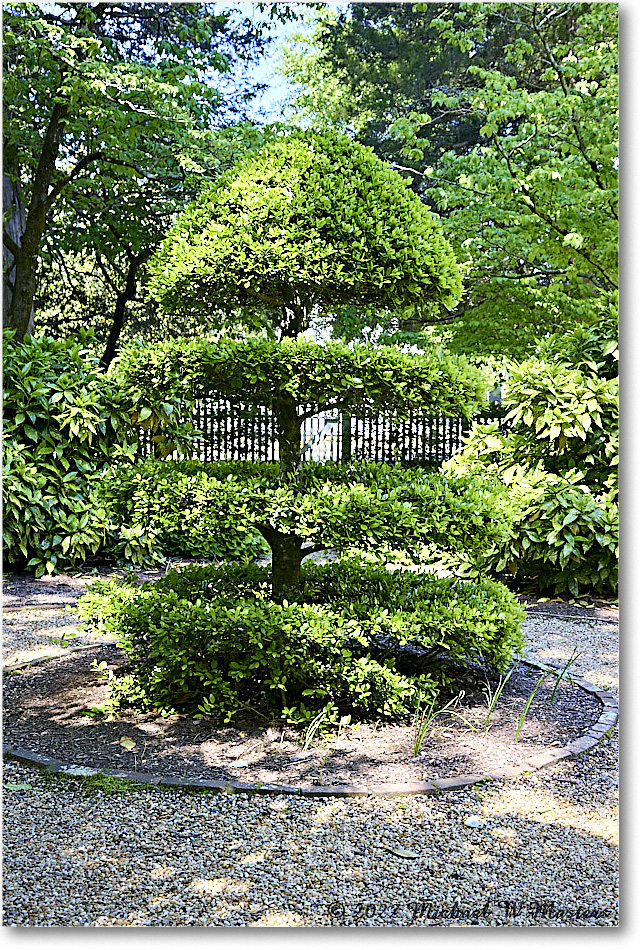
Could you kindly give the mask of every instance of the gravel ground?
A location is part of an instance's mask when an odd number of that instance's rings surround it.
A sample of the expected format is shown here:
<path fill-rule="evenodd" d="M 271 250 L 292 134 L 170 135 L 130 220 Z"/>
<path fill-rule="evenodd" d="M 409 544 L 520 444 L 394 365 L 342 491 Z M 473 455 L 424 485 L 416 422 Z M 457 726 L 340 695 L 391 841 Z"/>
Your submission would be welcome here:
<path fill-rule="evenodd" d="M 438 795 L 398 799 L 318 800 L 215 795 L 157 788 L 141 788 L 110 795 L 90 789 L 79 780 L 45 775 L 15 762 L 4 766 L 4 926 L 29 926 L 444 926 L 612 927 L 618 924 L 617 730 L 612 737 L 580 757 L 514 780 Z M 576 648 L 583 652 L 573 670 L 595 683 L 617 692 L 617 626 L 612 623 L 532 617 L 525 624 L 532 655 L 565 662 Z M 60 629 L 73 633 L 74 615 L 47 611 L 13 612 L 6 628 L 7 661 L 60 649 Z"/>

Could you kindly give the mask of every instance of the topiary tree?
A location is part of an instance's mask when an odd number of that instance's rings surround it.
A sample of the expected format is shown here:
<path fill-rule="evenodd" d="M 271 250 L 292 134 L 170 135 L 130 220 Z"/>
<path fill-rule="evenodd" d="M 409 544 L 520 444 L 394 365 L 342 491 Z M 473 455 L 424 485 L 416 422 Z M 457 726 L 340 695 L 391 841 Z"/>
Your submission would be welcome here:
<path fill-rule="evenodd" d="M 290 135 L 242 162 L 182 216 L 153 263 L 154 291 L 164 307 L 203 314 L 215 303 L 281 309 L 280 340 L 171 341 L 153 349 L 130 345 L 112 368 L 113 378 L 132 403 L 156 404 L 164 398 L 216 396 L 250 405 L 270 407 L 277 420 L 280 468 L 263 472 L 242 463 L 219 480 L 208 501 L 212 523 L 235 516 L 257 528 L 272 549 L 271 604 L 265 604 L 266 583 L 228 568 L 187 581 L 175 577 L 151 605 L 132 591 L 115 613 L 138 678 L 135 687 L 157 705 L 166 707 L 168 694 L 187 707 L 209 712 L 219 704 L 231 709 L 249 684 L 284 709 L 294 700 L 303 719 L 328 696 L 342 709 L 358 695 L 361 711 L 397 713 L 417 700 L 419 686 L 433 693 L 438 679 L 423 671 L 420 684 L 396 671 L 389 643 L 417 639 L 425 644 L 433 666 L 440 652 L 461 661 L 474 656 L 496 667 L 505 667 L 519 642 L 519 611 L 507 607 L 508 592 L 496 586 L 466 587 L 464 594 L 434 578 L 415 584 L 409 577 L 342 566 L 301 570 L 302 559 L 324 548 L 379 547 L 392 539 L 397 547 L 434 533 L 447 545 L 462 535 L 459 512 L 465 508 L 469 540 L 500 528 L 501 517 L 494 519 L 491 494 L 467 493 L 455 479 L 437 485 L 421 473 L 408 477 L 401 469 L 380 467 L 383 478 L 363 464 L 344 469 L 302 465 L 301 428 L 304 418 L 331 409 L 358 414 L 383 411 L 399 419 L 416 410 L 470 417 L 483 403 L 484 380 L 463 358 L 441 353 L 405 354 L 396 349 L 313 342 L 303 335 L 315 306 L 331 313 L 336 306 L 376 304 L 396 310 L 452 300 L 462 289 L 452 255 L 435 218 L 397 175 L 368 150 L 327 132 Z M 448 599 L 466 601 L 448 616 Z M 189 652 L 196 628 L 203 640 Z M 425 606 L 440 601 L 437 612 Z"/>
<path fill-rule="evenodd" d="M 329 311 L 349 305 L 364 306 L 371 304 L 393 311 L 417 309 L 436 302 L 452 306 L 463 290 L 453 252 L 441 232 L 439 220 L 413 193 L 406 180 L 369 150 L 341 136 L 328 132 L 291 134 L 253 153 L 217 181 L 180 218 L 154 259 L 152 292 L 165 309 L 198 315 L 210 314 L 213 301 L 230 305 L 280 311 L 280 334 L 293 337 L 306 330 L 314 307 Z"/>

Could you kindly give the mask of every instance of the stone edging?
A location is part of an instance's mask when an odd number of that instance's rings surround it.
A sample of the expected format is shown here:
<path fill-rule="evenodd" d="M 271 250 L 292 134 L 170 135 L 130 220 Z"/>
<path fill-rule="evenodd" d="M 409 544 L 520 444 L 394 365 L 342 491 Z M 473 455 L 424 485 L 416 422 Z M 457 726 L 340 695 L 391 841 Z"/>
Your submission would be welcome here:
<path fill-rule="evenodd" d="M 599 699 L 603 708 L 600 716 L 586 734 L 559 748 L 551 747 L 538 755 L 526 759 L 519 765 L 506 767 L 484 773 L 459 775 L 451 778 L 437 778 L 429 781 L 363 786 L 342 785 L 316 786 L 291 786 L 266 783 L 246 783 L 229 780 L 186 779 L 121 769 L 102 769 L 75 766 L 25 749 L 4 747 L 2 756 L 48 771 L 79 776 L 105 775 L 140 784 L 191 789 L 208 789 L 222 793 L 239 793 L 269 795 L 295 795 L 308 798 L 377 796 L 392 797 L 456 790 L 478 783 L 510 778 L 546 767 L 564 759 L 584 753 L 610 734 L 618 721 L 618 701 L 614 695 L 579 677 L 568 676 L 570 682 Z M 65 652 L 5 668 L 7 672 L 64 656 L 68 652 L 94 648 L 102 643 L 94 646 L 73 648 Z M 544 672 L 554 667 L 562 670 L 562 665 L 551 663 L 545 665 L 523 658 L 520 662 Z"/>

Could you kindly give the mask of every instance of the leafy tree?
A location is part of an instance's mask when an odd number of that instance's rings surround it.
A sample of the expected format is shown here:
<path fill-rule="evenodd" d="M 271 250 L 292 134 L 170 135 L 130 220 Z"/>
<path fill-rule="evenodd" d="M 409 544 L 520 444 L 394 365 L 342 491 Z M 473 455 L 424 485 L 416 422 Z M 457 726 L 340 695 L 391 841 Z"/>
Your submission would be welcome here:
<path fill-rule="evenodd" d="M 415 407 L 446 414 L 472 416 L 484 398 L 481 378 L 462 358 L 430 355 L 403 355 L 395 348 L 350 347 L 342 343 L 316 344 L 302 338 L 279 341 L 171 341 L 153 349 L 135 346 L 124 349 L 114 369 L 114 383 L 134 403 L 141 399 L 158 403 L 164 392 L 179 397 L 215 395 L 243 404 L 269 406 L 276 417 L 279 442 L 279 482 L 251 476 L 222 486 L 219 502 L 235 506 L 239 517 L 253 523 L 271 547 L 275 596 L 300 585 L 300 562 L 311 553 L 338 544 L 342 533 L 349 538 L 362 537 L 364 545 L 381 543 L 394 527 L 393 514 L 382 523 L 376 509 L 382 504 L 382 491 L 371 492 L 323 482 L 323 477 L 304 480 L 301 453 L 301 428 L 304 418 L 331 409 L 365 413 L 383 410 L 402 417 Z"/>
<path fill-rule="evenodd" d="M 116 294 L 113 334 L 117 335 L 125 304 L 133 297 L 139 268 L 169 225 L 170 215 L 195 194 L 188 178 L 225 160 L 217 126 L 232 119 L 211 79 L 228 70 L 230 59 L 254 56 L 265 41 L 262 23 L 233 23 L 230 12 L 217 14 L 209 4 L 175 4 L 61 3 L 44 7 L 27 3 L 7 5 L 4 12 L 4 43 L 5 55 L 4 108 L 5 212 L 12 213 L 4 234 L 6 323 L 21 337 L 33 327 L 33 304 L 43 238 L 54 223 L 56 243 L 48 248 L 50 254 L 94 254 L 108 288 Z M 291 16 L 289 7 L 274 15 Z M 113 349 L 113 339 L 107 350 L 107 363 Z"/>
<path fill-rule="evenodd" d="M 328 120 L 338 127 L 354 132 L 362 143 L 373 147 L 379 156 L 392 163 L 408 164 L 408 156 L 402 153 L 405 143 L 401 132 L 408 127 L 415 132 L 418 122 L 427 146 L 417 170 L 437 160 L 444 151 L 467 149 L 480 143 L 480 117 L 453 112 L 452 103 L 441 105 L 432 101 L 432 94 L 437 90 L 452 92 L 466 83 L 469 58 L 467 51 L 441 42 L 432 24 L 439 18 L 452 19 L 455 15 L 466 23 L 472 22 L 467 7 L 461 4 L 429 3 L 421 10 L 409 3 L 352 3 L 345 12 L 326 5 L 309 18 L 309 30 L 294 33 L 284 45 L 279 70 L 295 87 L 283 106 L 296 122 L 308 123 Z M 486 44 L 483 60 L 497 63 L 502 57 L 507 31 L 496 30 Z M 421 179 L 413 179 L 413 186 L 421 191 Z"/>
<path fill-rule="evenodd" d="M 329 119 L 344 127 L 353 125 L 358 136 L 371 141 L 373 123 L 382 129 L 374 146 L 415 179 L 417 189 L 442 218 L 444 230 L 457 253 L 467 291 L 458 310 L 438 318 L 451 329 L 451 344 L 457 351 L 503 353 L 517 357 L 541 335 L 577 321 L 594 322 L 602 306 L 600 298 L 617 288 L 617 8 L 615 4 L 486 3 L 474 4 L 414 5 L 425 10 L 388 10 L 392 5 L 352 5 L 352 16 L 322 22 L 311 40 L 316 50 L 308 68 L 292 53 L 285 69 L 302 83 L 312 111 L 322 110 L 322 92 L 329 84 L 342 109 L 330 110 Z M 373 75 L 386 74 L 386 103 L 379 102 L 366 72 L 368 63 L 374 61 Z M 432 70 L 445 46 L 454 57 L 439 83 Z M 399 52 L 412 49 L 408 69 Z M 406 91 L 394 99 L 393 88 Z M 413 92 L 412 75 L 420 77 Z"/>

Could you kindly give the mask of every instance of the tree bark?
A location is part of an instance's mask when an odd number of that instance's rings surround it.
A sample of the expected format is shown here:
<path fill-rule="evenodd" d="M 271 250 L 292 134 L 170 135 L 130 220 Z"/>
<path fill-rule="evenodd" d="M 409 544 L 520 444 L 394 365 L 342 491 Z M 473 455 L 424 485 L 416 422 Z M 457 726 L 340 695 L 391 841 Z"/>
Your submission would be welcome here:
<path fill-rule="evenodd" d="M 297 405 L 294 398 L 286 394 L 281 394 L 273 401 L 273 411 L 276 418 L 279 443 L 279 479 L 282 484 L 298 486 L 301 480 L 301 421 L 297 411 Z"/>
<path fill-rule="evenodd" d="M 295 338 L 299 333 L 303 332 L 308 328 L 309 318 L 309 308 L 307 304 L 299 295 L 292 291 L 288 291 L 285 296 L 287 301 L 282 308 L 283 320 L 281 326 L 281 338 Z"/>
<path fill-rule="evenodd" d="M 287 394 L 281 394 L 274 399 L 273 408 L 276 418 L 279 443 L 279 482 L 297 491 L 301 482 L 301 423 L 295 399 Z M 272 554 L 272 579 L 273 597 L 278 600 L 287 589 L 301 590 L 301 576 L 300 569 L 303 556 L 303 543 L 301 538 L 293 534 L 284 534 L 268 526 L 262 526 L 262 533 L 270 546 Z"/>
<path fill-rule="evenodd" d="M 273 600 L 282 599 L 288 590 L 301 591 L 301 562 L 303 557 L 301 539 L 295 535 L 286 535 L 275 532 L 271 543 L 272 557 L 272 584 Z"/>
<path fill-rule="evenodd" d="M 3 247 L 3 327 L 10 327 L 10 315 L 15 283 L 17 261 L 26 224 L 26 212 L 18 178 L 11 175 L 8 170 L 3 173 L 3 216 L 11 213 L 4 226 Z M 33 304 L 26 330 L 29 335 L 33 332 Z"/>
<path fill-rule="evenodd" d="M 16 338 L 22 340 L 29 332 L 33 322 L 33 304 L 35 293 L 39 249 L 46 226 L 46 218 L 49 207 L 49 191 L 54 175 L 68 109 L 66 104 L 56 103 L 53 108 L 44 138 L 43 145 L 34 180 L 32 193 L 21 241 L 15 257 L 15 275 L 12 297 L 7 322 L 10 327 L 16 330 Z"/>
<path fill-rule="evenodd" d="M 296 491 L 300 489 L 302 476 L 301 439 L 301 418 L 298 413 L 296 400 L 287 394 L 281 393 L 273 400 L 273 411 L 276 419 L 279 444 L 279 482 Z M 297 591 L 301 590 L 301 561 L 308 551 L 304 552 L 302 539 L 296 535 L 287 535 L 269 528 L 262 532 L 272 550 L 272 586 L 274 599 L 280 599 L 288 589 Z M 298 294 L 292 292 L 287 295 L 287 303 L 282 307 L 283 319 L 281 327 L 281 338 L 294 338 L 308 328 L 309 314 L 309 302 L 302 299 Z"/>

